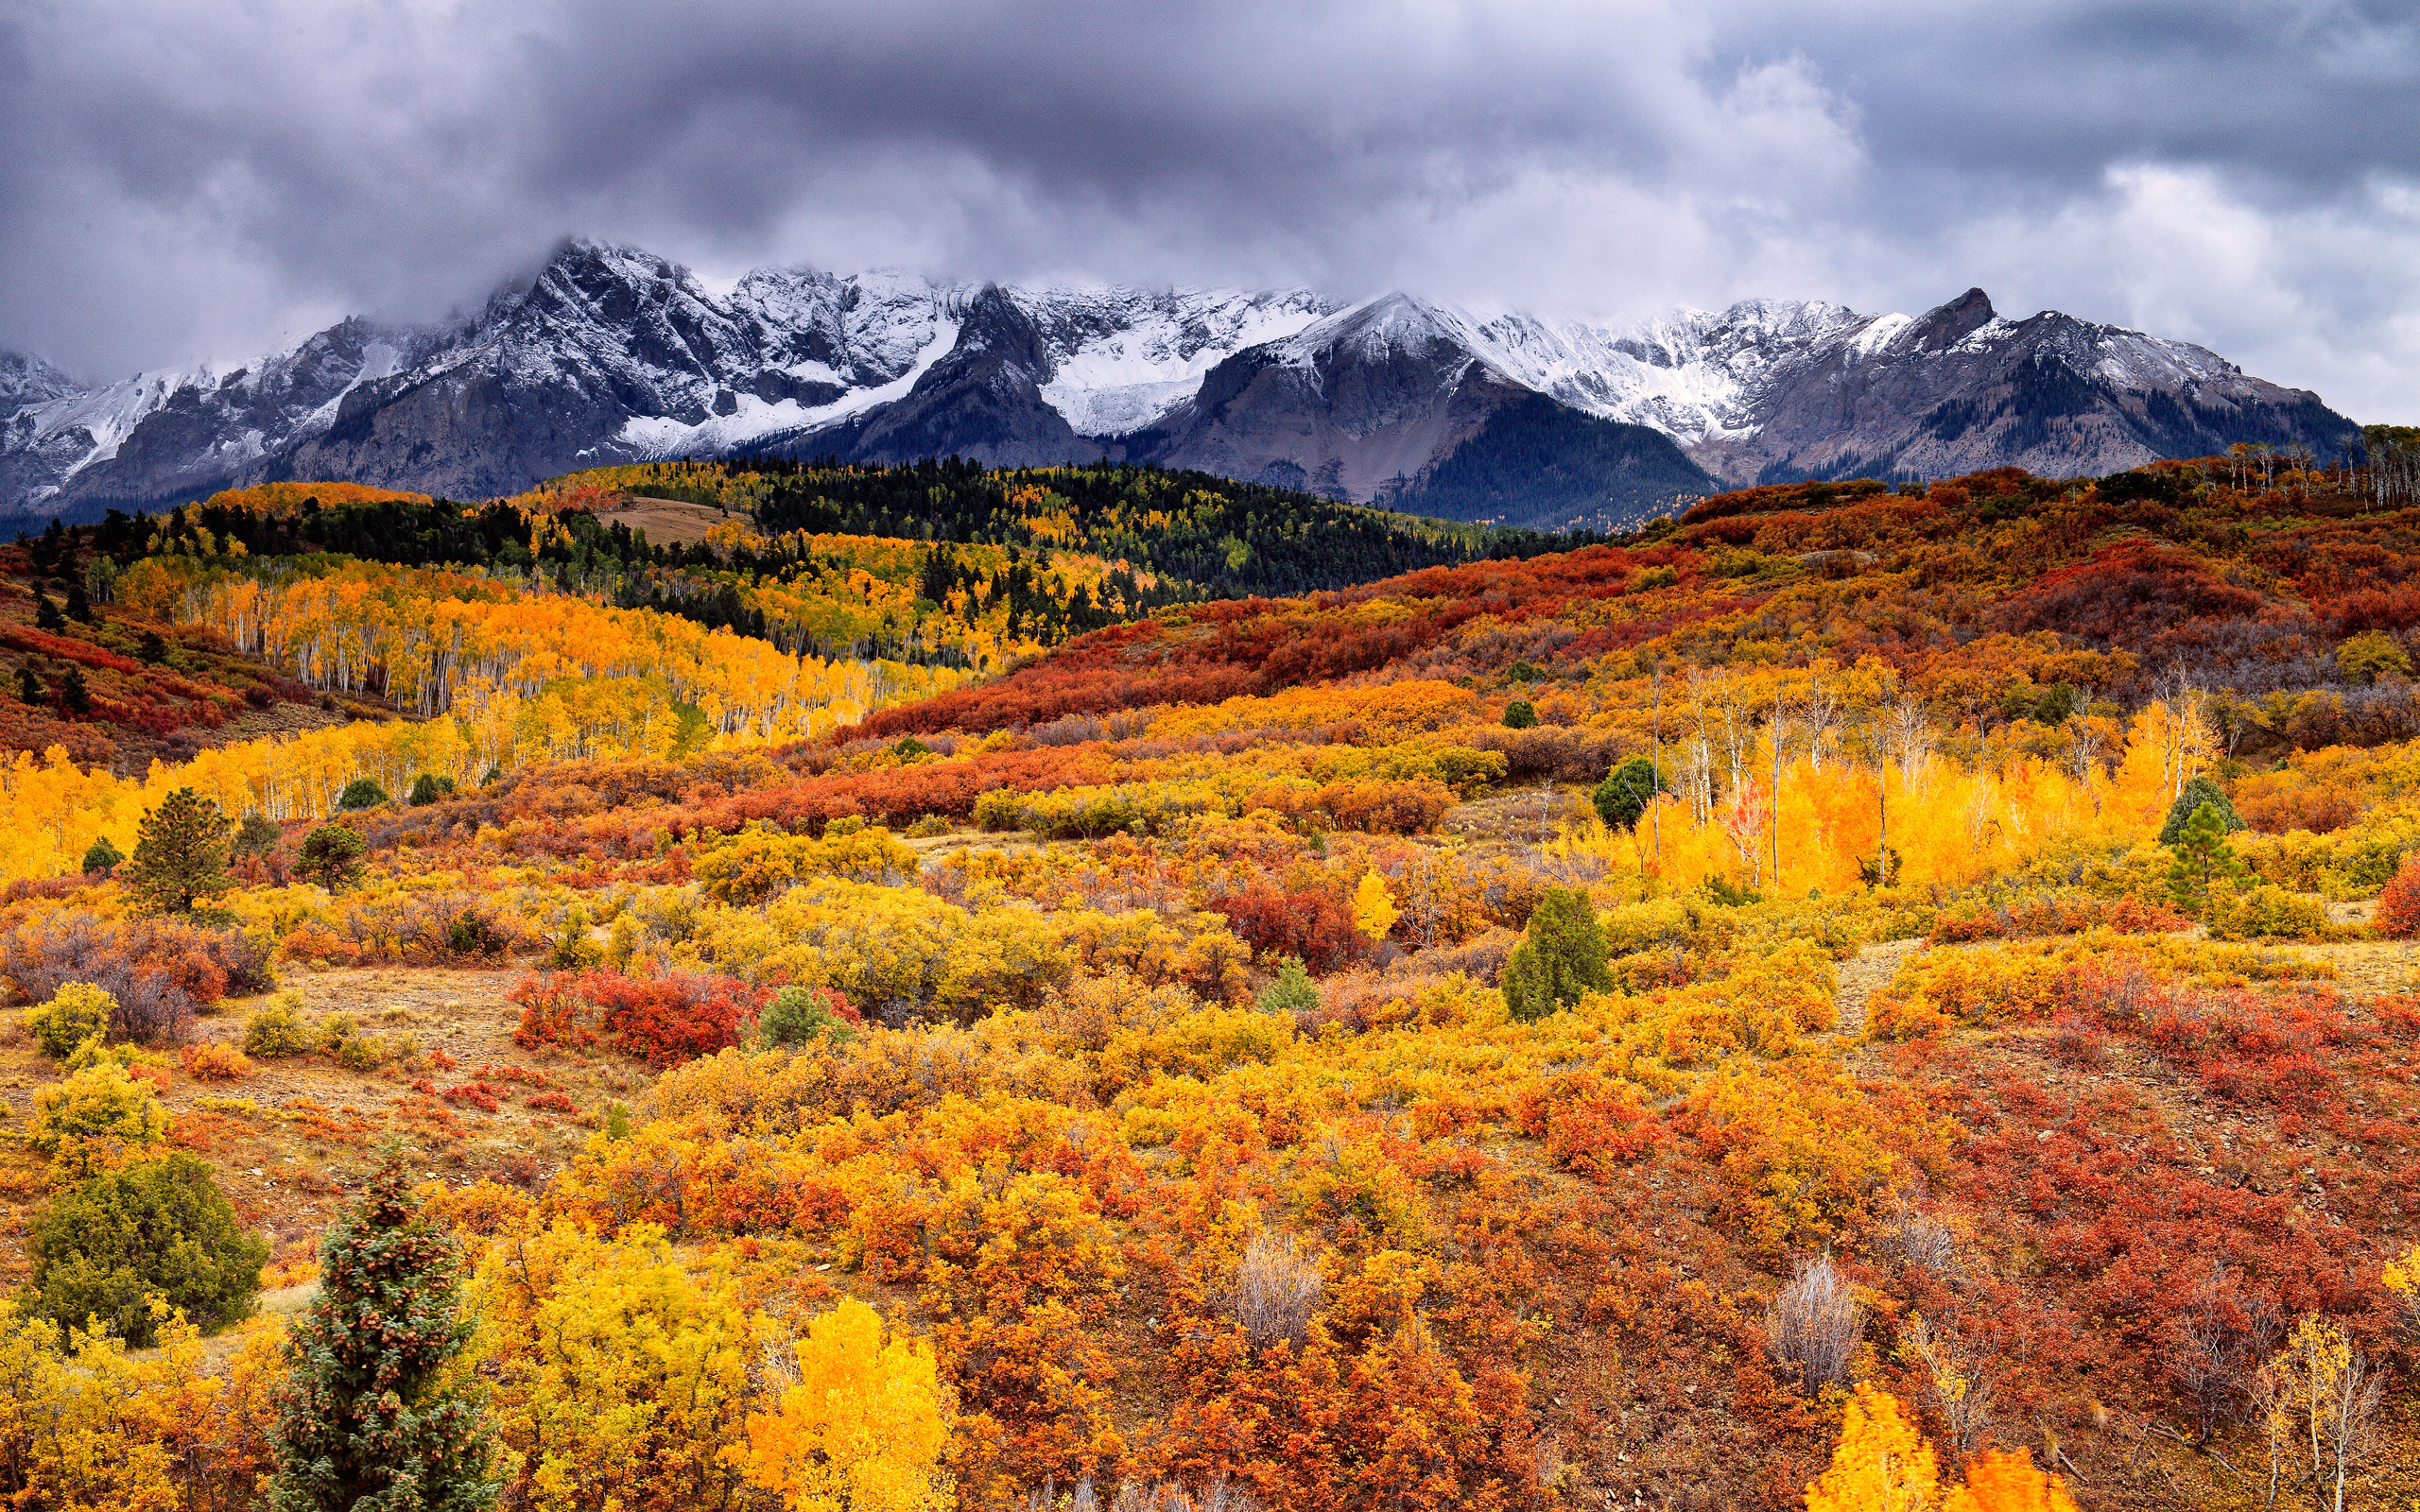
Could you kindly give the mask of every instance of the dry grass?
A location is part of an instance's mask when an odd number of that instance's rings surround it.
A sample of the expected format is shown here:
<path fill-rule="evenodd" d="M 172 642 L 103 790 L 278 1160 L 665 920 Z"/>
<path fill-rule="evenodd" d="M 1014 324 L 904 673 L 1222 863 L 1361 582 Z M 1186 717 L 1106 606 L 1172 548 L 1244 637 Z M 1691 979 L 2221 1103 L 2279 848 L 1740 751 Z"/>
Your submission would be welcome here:
<path fill-rule="evenodd" d="M 1852 1360 L 1862 1337 L 1865 1314 L 1851 1284 L 1837 1271 L 1828 1253 L 1814 1261 L 1802 1263 L 1792 1280 L 1779 1290 L 1767 1313 L 1769 1345 L 1775 1359 L 1790 1366 L 1810 1397 L 1828 1385 L 1846 1383 Z"/>
<path fill-rule="evenodd" d="M 681 501 L 633 495 L 625 506 L 600 514 L 597 518 L 603 525 L 625 524 L 635 530 L 643 530 L 651 544 L 692 543 L 703 541 L 711 528 L 735 520 L 746 524 L 748 517 L 728 515 L 716 507 Z"/>
<path fill-rule="evenodd" d="M 325 1055 L 255 1060 L 255 1074 L 234 1081 L 197 1081 L 165 1057 L 172 1143 L 209 1160 L 243 1221 L 264 1234 L 280 1259 L 302 1259 L 377 1161 L 382 1143 L 400 1138 L 418 1171 L 458 1184 L 487 1178 L 535 1188 L 571 1158 L 608 1102 L 637 1103 L 651 1082 L 644 1065 L 616 1056 L 521 1049 L 510 1040 L 519 1012 L 504 996 L 519 972 L 401 968 L 318 972 L 287 967 L 283 973 L 307 1019 L 346 1013 L 369 1035 L 408 1037 L 418 1048 L 414 1057 L 368 1071 L 348 1070 Z M 25 1276 L 26 1222 L 46 1195 L 45 1172 L 35 1156 L 20 1150 L 0 1157 L 0 1286 Z M 34 1091 L 61 1074 L 23 1034 L 0 1042 L 0 1131 L 28 1126 Z M 267 1000 L 231 1000 L 194 1025 L 196 1040 L 239 1045 L 248 1015 Z M 495 1111 L 415 1090 L 420 1082 L 437 1093 L 482 1079 L 498 1093 Z M 567 1096 L 580 1111 L 569 1116 L 526 1106 L 542 1090 Z M 0 1020 L 13 1025 L 21 1010 L 0 1008 Z M 520 1078 L 479 1072 L 510 1067 Z"/>
<path fill-rule="evenodd" d="M 1306 1334 L 1308 1322 L 1319 1307 L 1322 1284 L 1319 1264 L 1302 1253 L 1293 1236 L 1262 1231 L 1253 1235 L 1238 1262 L 1235 1287 L 1230 1297 L 1230 1311 L 1245 1331 L 1254 1348 L 1267 1348 L 1282 1340 L 1300 1348 Z"/>

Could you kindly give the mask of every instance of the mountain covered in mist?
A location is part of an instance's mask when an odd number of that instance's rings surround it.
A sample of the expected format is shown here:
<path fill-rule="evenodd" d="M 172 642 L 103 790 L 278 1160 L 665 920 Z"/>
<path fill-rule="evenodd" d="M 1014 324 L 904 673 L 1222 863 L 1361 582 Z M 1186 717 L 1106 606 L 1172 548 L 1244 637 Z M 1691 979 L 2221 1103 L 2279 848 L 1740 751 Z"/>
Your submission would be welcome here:
<path fill-rule="evenodd" d="M 353 318 L 243 368 L 154 372 L 90 388 L 33 357 L 0 353 L 0 510 L 36 518 L 177 503 L 226 486 L 290 478 L 352 480 L 469 498 L 506 494 L 564 471 L 612 461 L 771 452 L 886 462 L 953 454 L 1004 466 L 1103 458 L 1167 463 L 1430 514 L 1548 527 L 1634 522 L 1720 487 L 1806 478 L 1931 476 L 2007 464 L 2051 475 L 2101 473 L 2249 439 L 2338 452 L 2354 429 L 2312 394 L 2263 382 L 2204 348 L 2048 312 L 2012 322 L 1978 289 L 1919 316 L 1870 316 L 1821 301 L 1751 301 L 1720 312 L 1684 310 L 1627 330 L 1511 313 L 1487 318 L 1398 292 L 1340 308 L 1312 292 L 1032 288 L 792 268 L 760 269 L 716 293 L 682 266 L 637 249 L 574 240 L 533 277 L 450 324 L 405 330 Z"/>

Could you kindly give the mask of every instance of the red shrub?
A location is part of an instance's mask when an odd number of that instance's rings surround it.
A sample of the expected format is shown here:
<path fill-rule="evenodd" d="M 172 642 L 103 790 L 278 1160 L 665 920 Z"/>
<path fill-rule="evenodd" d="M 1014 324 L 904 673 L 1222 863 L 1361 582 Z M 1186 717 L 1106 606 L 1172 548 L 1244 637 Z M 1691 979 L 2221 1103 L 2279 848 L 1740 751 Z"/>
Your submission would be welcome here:
<path fill-rule="evenodd" d="M 483 1082 L 475 1081 L 446 1089 L 439 1094 L 444 1101 L 475 1108 L 482 1111 L 493 1113 L 498 1110 L 500 1094 L 498 1090 Z"/>
<path fill-rule="evenodd" d="M 565 1094 L 558 1091 L 547 1091 L 534 1094 L 525 1099 L 525 1108 L 552 1111 L 572 1115 L 578 1113 L 578 1108 Z"/>
<path fill-rule="evenodd" d="M 2393 938 L 2410 938 L 2420 934 L 2420 853 L 2407 855 L 2379 896 L 2373 921 L 2380 932 Z"/>
<path fill-rule="evenodd" d="M 728 976 L 670 971 L 636 980 L 610 971 L 595 970 L 577 973 L 539 974 L 524 979 L 507 996 L 524 1009 L 514 1041 L 527 1048 L 545 1043 L 588 1047 L 603 1041 L 662 1068 L 734 1046 L 769 994 Z"/>
<path fill-rule="evenodd" d="M 1318 888 L 1286 892 L 1268 887 L 1254 887 L 1209 900 L 1206 909 L 1225 916 L 1231 931 L 1263 955 L 1297 955 L 1313 973 L 1324 973 L 1348 963 L 1367 949 L 1340 900 Z"/>

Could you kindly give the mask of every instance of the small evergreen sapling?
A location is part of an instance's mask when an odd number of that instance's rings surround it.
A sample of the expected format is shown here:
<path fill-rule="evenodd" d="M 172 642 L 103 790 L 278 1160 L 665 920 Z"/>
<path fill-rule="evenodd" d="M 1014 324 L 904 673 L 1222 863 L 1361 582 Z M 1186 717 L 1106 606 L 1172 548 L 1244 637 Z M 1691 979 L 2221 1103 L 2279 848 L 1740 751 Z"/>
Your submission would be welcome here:
<path fill-rule="evenodd" d="M 477 1512 L 493 1503 L 500 1483 L 489 1473 L 490 1431 L 477 1400 L 446 1378 L 446 1366 L 463 1348 L 474 1327 L 458 1309 L 459 1253 L 450 1234 L 427 1218 L 411 1194 L 399 1156 L 390 1154 L 351 1213 L 330 1232 L 321 1248 L 320 1294 L 289 1337 L 286 1351 L 289 1379 L 275 1432 L 277 1467 L 268 1503 L 277 1512 Z"/>
<path fill-rule="evenodd" d="M 126 858 L 105 835 L 95 839 L 82 857 L 79 868 L 86 874 L 99 873 L 108 874 Z"/>
<path fill-rule="evenodd" d="M 1309 977 L 1302 960 L 1288 955 L 1281 961 L 1276 977 L 1256 997 L 1255 1005 L 1261 1012 L 1286 1018 L 1317 1010 L 1322 1005 L 1318 988 Z"/>
<path fill-rule="evenodd" d="M 383 806 L 389 802 L 389 795 L 377 782 L 368 777 L 360 777 L 353 780 L 342 790 L 338 802 L 339 809 L 346 811 L 360 811 Z"/>
<path fill-rule="evenodd" d="M 94 711 L 89 687 L 80 668 L 70 666 L 62 676 L 59 689 L 60 702 L 68 713 L 78 717 L 88 715 Z"/>
<path fill-rule="evenodd" d="M 795 1049 L 821 1040 L 837 1046 L 854 1037 L 851 1022 L 857 1016 L 835 988 L 794 986 L 782 987 L 773 996 L 758 1020 L 758 1036 L 767 1046 Z"/>
<path fill-rule="evenodd" d="M 276 850 L 282 836 L 282 827 L 262 814 L 255 812 L 247 815 L 236 831 L 233 845 L 233 853 L 240 856 L 266 856 Z"/>
<path fill-rule="evenodd" d="M 1534 728 L 1538 723 L 1538 716 L 1533 704 L 1528 699 L 1516 699 L 1508 704 L 1504 713 L 1502 723 L 1506 728 L 1514 729 Z"/>
<path fill-rule="evenodd" d="M 1579 1002 L 1585 990 L 1609 991 L 1608 949 L 1600 925 L 1584 891 L 1549 887 L 1530 919 L 1524 941 L 1512 951 L 1500 976 L 1507 1007 L 1517 1021 L 1531 1022 Z"/>
<path fill-rule="evenodd" d="M 2196 810 L 2173 844 L 2174 857 L 2169 874 L 2169 890 L 2176 902 L 2187 911 L 2197 911 L 2207 902 L 2212 887 L 2222 882 L 2231 882 L 2244 874 L 2246 868 L 2226 842 L 2224 818 L 2214 805 L 2205 803 Z"/>

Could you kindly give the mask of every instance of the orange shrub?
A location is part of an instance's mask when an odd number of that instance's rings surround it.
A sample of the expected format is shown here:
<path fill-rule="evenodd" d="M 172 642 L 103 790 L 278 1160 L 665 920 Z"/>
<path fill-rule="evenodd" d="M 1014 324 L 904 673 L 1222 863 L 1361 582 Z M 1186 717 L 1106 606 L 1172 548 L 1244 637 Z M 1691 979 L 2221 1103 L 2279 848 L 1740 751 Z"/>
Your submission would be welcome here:
<path fill-rule="evenodd" d="M 254 1070 L 253 1063 L 235 1047 L 216 1042 L 203 1042 L 185 1045 L 180 1055 L 186 1074 L 199 1080 L 214 1081 L 230 1081 L 249 1076 Z"/>

